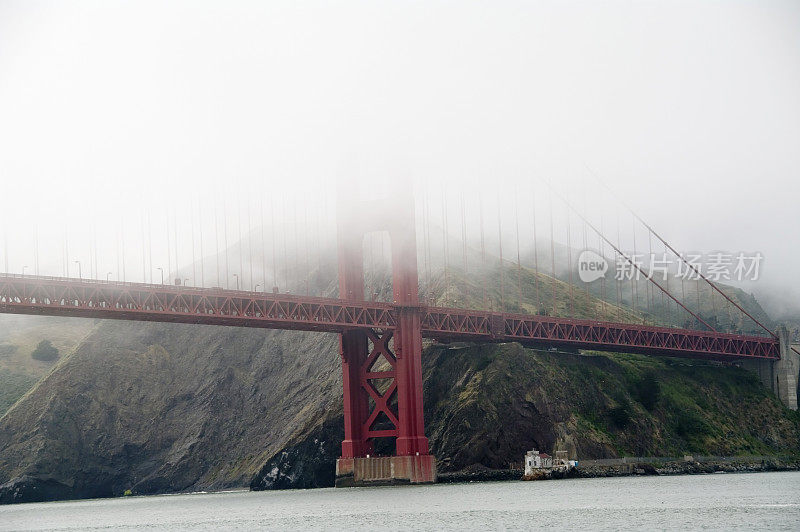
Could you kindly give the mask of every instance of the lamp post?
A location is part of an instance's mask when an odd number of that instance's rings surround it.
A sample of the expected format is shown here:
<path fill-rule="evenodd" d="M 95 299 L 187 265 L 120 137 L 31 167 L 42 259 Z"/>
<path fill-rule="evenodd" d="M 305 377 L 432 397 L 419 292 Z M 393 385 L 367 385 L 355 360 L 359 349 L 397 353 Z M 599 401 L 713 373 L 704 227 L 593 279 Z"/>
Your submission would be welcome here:
<path fill-rule="evenodd" d="M 236 289 L 239 290 L 239 275 L 235 273 L 233 274 L 232 274 L 236 279 Z"/>
<path fill-rule="evenodd" d="M 25 276 L 25 271 L 27 267 L 27 265 L 23 265 L 22 270 L 22 276 Z"/>
<path fill-rule="evenodd" d="M 76 260 L 73 262 L 78 265 L 79 279 L 82 279 L 81 266 L 81 265 L 80 261 Z"/>
<path fill-rule="evenodd" d="M 106 282 L 108 282 L 111 280 L 109 279 L 110 275 L 114 272 L 109 272 L 111 271 L 107 272 L 106 278 Z"/>
<path fill-rule="evenodd" d="M 188 279 L 189 280 L 191 279 L 189 278 L 184 278 L 183 281 L 183 285 L 186 286 L 187 286 Z"/>
<path fill-rule="evenodd" d="M 164 282 L 164 275 L 162 267 L 157 267 L 157 270 L 159 270 L 161 278 L 161 283 L 163 286 Z"/>
<path fill-rule="evenodd" d="M 257 290 L 260 285 L 260 283 L 258 283 L 254 286 L 253 291 L 257 291 Z"/>

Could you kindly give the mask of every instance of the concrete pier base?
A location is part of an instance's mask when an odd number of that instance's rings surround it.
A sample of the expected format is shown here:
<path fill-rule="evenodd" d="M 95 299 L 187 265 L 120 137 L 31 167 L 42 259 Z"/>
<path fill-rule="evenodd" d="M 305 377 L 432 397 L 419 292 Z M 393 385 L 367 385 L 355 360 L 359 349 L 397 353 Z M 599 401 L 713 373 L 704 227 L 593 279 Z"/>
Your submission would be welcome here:
<path fill-rule="evenodd" d="M 800 352 L 800 346 L 791 344 L 789 333 L 785 328 L 780 328 L 777 332 L 780 342 L 781 360 L 766 360 L 746 361 L 742 366 L 755 372 L 766 387 L 772 390 L 783 404 L 788 408 L 798 410 L 798 382 L 800 378 L 800 355 L 791 348 L 793 347 Z"/>
<path fill-rule="evenodd" d="M 368 486 L 385 485 L 435 483 L 436 479 L 436 464 L 434 455 L 422 455 L 379 457 L 345 458 L 338 458 L 336 465 L 336 487 Z"/>

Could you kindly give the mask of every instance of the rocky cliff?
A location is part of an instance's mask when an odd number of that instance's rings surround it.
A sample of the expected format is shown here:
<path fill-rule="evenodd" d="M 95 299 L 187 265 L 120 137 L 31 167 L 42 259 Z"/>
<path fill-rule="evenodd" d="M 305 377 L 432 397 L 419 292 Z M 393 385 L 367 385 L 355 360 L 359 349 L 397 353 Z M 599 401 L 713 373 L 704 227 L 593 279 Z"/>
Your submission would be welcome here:
<path fill-rule="evenodd" d="M 201 326 L 115 322 L 103 324 L 0 420 L 0 502 L 121 495 L 128 488 L 138 494 L 246 486 L 265 461 L 316 423 L 341 411 L 341 391 L 335 336 Z"/>

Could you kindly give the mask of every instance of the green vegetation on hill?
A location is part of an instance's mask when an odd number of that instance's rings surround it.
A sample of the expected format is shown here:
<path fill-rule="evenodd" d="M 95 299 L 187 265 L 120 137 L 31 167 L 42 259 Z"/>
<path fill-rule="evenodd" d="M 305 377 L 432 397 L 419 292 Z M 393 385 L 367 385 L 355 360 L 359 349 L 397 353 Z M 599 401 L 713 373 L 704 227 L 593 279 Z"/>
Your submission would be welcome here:
<path fill-rule="evenodd" d="M 36 360 L 45 361 L 55 361 L 59 356 L 59 352 L 57 348 L 53 346 L 51 342 L 47 339 L 41 341 L 31 353 L 31 357 Z"/>
<path fill-rule="evenodd" d="M 558 449 L 568 450 L 572 456 L 585 459 L 624 456 L 680 456 L 684 454 L 724 455 L 781 454 L 800 452 L 800 415 L 783 407 L 770 391 L 763 387 L 754 374 L 740 368 L 709 363 L 625 354 L 573 354 L 536 352 L 513 344 L 452 347 L 432 346 L 425 353 L 426 418 L 432 450 L 442 461 L 443 470 L 457 470 L 475 463 L 498 469 L 520 459 L 526 450 L 536 448 L 548 452 Z"/>
<path fill-rule="evenodd" d="M 43 339 L 47 339 L 59 353 L 66 354 L 73 350 L 95 326 L 95 320 L 86 319 L 0 314 L 0 418 L 21 397 L 52 369 L 57 358 L 49 360 L 41 360 L 31 356 Z"/>
<path fill-rule="evenodd" d="M 32 387 L 37 382 L 38 378 L 22 373 L 14 373 L 6 369 L 0 368 L 0 417 L 2 417 L 10 407 Z"/>

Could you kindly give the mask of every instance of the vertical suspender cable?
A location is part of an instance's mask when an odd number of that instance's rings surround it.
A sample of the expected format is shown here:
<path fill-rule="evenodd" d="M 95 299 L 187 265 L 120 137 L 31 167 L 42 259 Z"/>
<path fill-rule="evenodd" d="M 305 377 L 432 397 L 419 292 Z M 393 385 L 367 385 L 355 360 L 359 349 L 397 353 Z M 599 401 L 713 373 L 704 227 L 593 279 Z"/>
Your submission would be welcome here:
<path fill-rule="evenodd" d="M 516 246 L 517 270 L 517 299 L 518 311 L 521 311 L 522 307 L 522 274 L 520 252 L 520 242 L 519 223 L 518 200 L 519 195 L 515 193 L 514 198 L 515 228 Z"/>
<path fill-rule="evenodd" d="M 606 288 L 606 278 L 605 274 L 600 279 L 600 297 L 604 319 L 608 319 L 607 299 Z M 600 255 L 605 258 L 604 244 L 601 238 L 598 236 L 599 251 Z M 601 207 L 600 216 L 600 231 L 604 233 L 605 227 L 602 208 Z"/>
<path fill-rule="evenodd" d="M 432 266 L 431 237 L 431 211 L 430 202 L 429 189 L 426 185 L 425 190 L 426 203 L 425 207 L 427 215 L 426 227 L 427 241 L 427 247 L 426 251 L 427 255 L 426 263 L 427 267 L 427 272 L 429 287 L 429 296 L 432 305 L 435 301 L 435 293 L 432 284 L 432 272 L 433 264 Z"/>
<path fill-rule="evenodd" d="M 116 261 L 116 275 L 117 281 L 120 281 L 120 272 L 121 268 L 120 259 L 120 234 L 119 227 L 118 223 L 115 227 L 115 239 Z"/>
<path fill-rule="evenodd" d="M 266 277 L 266 256 L 265 258 L 266 251 L 265 238 L 264 225 L 263 202 L 263 195 L 259 199 L 259 207 L 261 240 L 262 270 L 262 288 L 265 293 L 267 288 Z"/>
<path fill-rule="evenodd" d="M 91 229 L 90 234 L 90 257 L 89 255 L 90 263 L 90 274 L 91 278 L 96 279 L 99 275 L 97 271 L 96 264 L 96 248 L 97 244 L 96 233 L 96 223 L 93 217 L 90 225 Z M 149 236 L 150 226 L 149 213 L 148 216 L 148 238 Z"/>
<path fill-rule="evenodd" d="M 230 283 L 229 258 L 228 233 L 228 228 L 227 223 L 228 219 L 227 214 L 227 202 L 223 197 L 223 243 L 225 254 L 225 280 L 226 278 L 225 286 L 226 290 L 230 288 Z"/>
<path fill-rule="evenodd" d="M 315 277 L 317 281 L 315 288 L 315 293 L 318 292 L 319 281 L 322 270 L 322 259 L 323 237 L 321 227 L 321 219 L 325 212 L 324 205 L 314 210 L 315 216 L 315 223 L 316 229 L 314 232 L 314 247 L 316 255 L 316 273 Z"/>
<path fill-rule="evenodd" d="M 572 254 L 571 231 L 571 217 L 568 207 L 566 213 L 566 226 L 567 248 L 567 264 L 569 288 L 569 316 L 573 318 L 577 316 L 575 314 L 574 297 L 573 274 L 572 269 Z"/>
<path fill-rule="evenodd" d="M 152 273 L 153 269 L 152 264 L 152 244 L 151 219 L 148 211 L 147 218 L 147 232 L 148 252 L 148 256 L 149 276 L 150 282 L 152 285 Z"/>
<path fill-rule="evenodd" d="M 168 265 L 167 270 L 170 276 L 172 275 L 172 261 L 171 246 L 170 223 L 170 213 L 169 202 L 166 202 L 165 210 L 166 216 L 167 253 Z M 176 271 L 177 269 L 177 263 L 176 265 Z"/>
<path fill-rule="evenodd" d="M 9 274 L 9 261 L 8 242 L 8 238 L 7 223 L 4 223 L 4 273 Z M 68 257 L 68 248 L 67 250 L 67 259 Z M 4 222 L 8 222 L 5 219 Z M 66 232 L 66 225 L 65 230 Z M 65 242 L 66 244 L 66 237 Z"/>
<path fill-rule="evenodd" d="M 616 301 L 619 320 L 622 321 L 621 289 L 620 285 L 622 280 L 615 275 L 615 280 L 617 301 Z M 622 249 L 621 244 L 621 233 L 620 224 L 619 213 L 617 210 L 616 215 L 617 239 L 617 249 Z M 619 261 L 620 257 L 619 254 L 615 249 L 615 268 Z M 631 298 L 632 300 L 632 293 Z"/>
<path fill-rule="evenodd" d="M 442 197 L 442 231 L 443 243 L 444 265 L 444 275 L 445 279 L 444 296 L 444 301 L 446 306 L 449 305 L 449 293 L 450 289 L 448 245 L 447 224 L 447 198 L 446 189 L 443 184 Z"/>
<path fill-rule="evenodd" d="M 636 312 L 639 301 L 638 286 L 638 270 L 636 273 L 632 273 L 631 278 L 632 294 L 633 308 Z M 636 231 L 635 220 L 633 220 L 632 225 L 633 249 L 633 260 L 636 261 L 638 256 L 637 252 L 636 239 Z"/>
<path fill-rule="evenodd" d="M 220 274 L 221 274 L 220 260 L 219 239 L 219 231 L 218 212 L 219 208 L 217 203 L 215 201 L 214 206 L 214 217 L 215 239 L 215 244 L 216 272 L 217 280 L 216 285 L 219 289 L 222 287 Z"/>
<path fill-rule="evenodd" d="M 199 231 L 200 270 L 200 287 L 205 287 L 204 276 L 204 254 L 203 231 L 203 219 L 202 214 L 203 210 L 200 202 L 200 198 L 198 196 L 197 211 L 198 215 Z"/>
<path fill-rule="evenodd" d="M 711 292 L 712 314 L 712 318 L 716 323 L 716 325 L 719 325 L 719 321 L 717 315 L 717 310 L 715 294 L 712 290 Z"/>
<path fill-rule="evenodd" d="M 685 304 L 687 303 L 686 298 L 687 298 L 686 291 L 685 281 L 685 277 L 682 275 L 680 279 L 681 280 L 681 284 L 682 300 Z M 676 304 L 676 311 L 679 315 L 679 311 Z"/>
<path fill-rule="evenodd" d="M 663 292 L 661 295 L 661 304 L 662 306 L 666 305 L 666 320 L 671 326 L 675 325 L 673 318 L 672 307 L 670 304 L 669 300 L 665 301 Z M 669 291 L 669 281 L 670 273 L 668 269 L 667 269 L 665 285 L 666 290 Z M 662 258 L 666 263 L 668 257 L 668 253 L 665 245 L 664 250 Z"/>
<path fill-rule="evenodd" d="M 238 243 L 237 241 L 240 267 L 238 273 L 239 289 L 244 289 L 244 268 L 243 264 L 244 254 L 244 242 L 242 236 L 242 219 L 241 198 L 237 198 L 237 204 L 236 208 L 237 214 L 237 223 Z"/>
<path fill-rule="evenodd" d="M 251 202 L 249 197 L 246 204 L 247 214 L 248 245 L 249 272 L 250 278 L 250 289 L 253 290 L 255 286 L 254 280 L 253 265 L 252 235 L 251 207 Z"/>
<path fill-rule="evenodd" d="M 94 265 L 93 240 L 92 235 L 93 229 L 91 225 L 93 222 L 90 221 L 90 225 L 88 237 L 89 249 L 88 248 L 89 256 L 88 254 L 89 262 L 89 278 L 92 279 L 94 278 Z"/>
<path fill-rule="evenodd" d="M 295 281 L 296 287 L 296 292 L 300 291 L 299 261 L 299 248 L 298 227 L 297 204 L 296 199 L 293 203 L 293 238 L 294 260 L 294 268 L 293 272 L 296 277 Z"/>
<path fill-rule="evenodd" d="M 142 250 L 142 267 L 143 277 L 142 282 L 145 283 L 147 282 L 146 266 L 146 251 L 145 230 L 144 211 L 140 215 L 141 238 Z"/>
<path fill-rule="evenodd" d="M 36 275 L 38 276 L 40 272 L 39 271 L 39 253 L 38 230 L 38 222 L 34 222 L 33 226 L 34 232 L 34 270 Z"/>
<path fill-rule="evenodd" d="M 429 247 L 428 236 L 428 210 L 426 193 L 423 189 L 422 196 L 422 227 L 423 249 L 422 257 L 423 261 L 423 268 L 425 283 L 425 289 L 426 295 L 430 293 L 431 288 L 430 283 L 430 275 L 428 259 L 428 251 Z M 423 300 L 428 299 L 423 296 Z"/>
<path fill-rule="evenodd" d="M 196 261 L 195 239 L 194 222 L 194 202 L 190 197 L 188 204 L 189 209 L 190 229 L 191 242 L 192 258 L 192 271 L 193 273 L 191 281 L 193 286 L 198 286 L 197 280 Z"/>
<path fill-rule="evenodd" d="M 282 266 L 284 270 L 284 288 L 287 293 L 290 291 L 288 275 L 289 275 L 289 266 L 287 242 L 287 210 L 285 202 L 282 205 L 281 215 L 282 213 L 282 225 L 283 247 L 283 262 Z"/>
<path fill-rule="evenodd" d="M 178 244 L 179 246 L 178 237 L 178 232 L 177 228 L 178 224 L 178 215 L 176 209 L 173 213 L 173 222 L 172 226 L 173 230 L 173 239 L 175 250 L 175 268 L 176 278 L 180 277 L 180 265 L 178 257 Z"/>
<path fill-rule="evenodd" d="M 67 248 L 67 228 L 65 222 L 64 227 L 64 241 L 62 245 L 62 275 L 65 277 L 69 277 L 67 270 L 68 255 Z"/>
<path fill-rule="evenodd" d="M 536 221 L 536 216 L 537 212 L 536 205 L 536 195 L 534 191 L 532 202 L 532 218 L 533 240 L 534 264 L 535 277 L 534 282 L 536 302 L 536 313 L 539 314 L 543 311 L 543 307 L 540 296 L 540 282 L 539 273 L 538 250 L 537 228 Z"/>
<path fill-rule="evenodd" d="M 460 204 L 461 222 L 462 244 L 463 264 L 465 278 L 467 273 L 467 238 L 465 212 L 465 201 L 464 194 L 462 188 L 460 195 Z"/>
<path fill-rule="evenodd" d="M 583 250 L 588 249 L 587 231 L 586 222 L 584 219 L 582 226 L 582 242 Z M 586 191 L 585 183 L 583 183 L 581 187 L 583 208 L 584 215 L 588 216 L 588 212 L 585 189 Z M 585 306 L 587 313 L 590 308 L 590 301 L 589 284 L 585 282 Z M 602 293 L 601 295 L 601 309 L 602 307 Z M 602 215 L 601 217 L 601 228 L 602 226 Z"/>
<path fill-rule="evenodd" d="M 122 281 L 126 283 L 126 265 L 125 242 L 124 217 L 120 217 L 121 246 L 122 258 L 121 264 L 122 268 Z"/>
<path fill-rule="evenodd" d="M 479 193 L 478 195 L 479 207 L 480 233 L 481 259 L 482 262 L 481 267 L 481 273 L 484 278 L 483 282 L 481 283 L 483 287 L 483 292 L 484 310 L 490 310 L 490 307 L 488 299 L 487 285 L 489 280 L 489 273 L 486 266 L 485 239 L 484 219 L 483 200 L 483 195 Z"/>
<path fill-rule="evenodd" d="M 551 280 L 552 288 L 553 316 L 558 315 L 557 304 L 557 293 L 556 295 L 557 285 L 555 263 L 554 227 L 553 211 L 552 190 L 549 190 L 549 201 L 550 241 L 551 267 L 551 272 L 552 276 Z"/>
<path fill-rule="evenodd" d="M 503 313 L 505 310 L 505 289 L 504 282 L 505 278 L 504 273 L 503 252 L 502 241 L 502 211 L 500 199 L 499 189 L 496 196 L 497 203 L 498 235 L 499 258 L 500 274 L 500 309 Z"/>
<path fill-rule="evenodd" d="M 270 196 L 270 208 L 271 230 L 272 239 L 271 243 L 272 247 L 272 257 L 273 279 L 273 291 L 278 291 L 278 285 L 276 249 L 276 238 L 275 215 L 274 197 Z"/>
<path fill-rule="evenodd" d="M 306 296 L 310 295 L 309 294 L 310 286 L 310 263 L 308 241 L 309 236 L 308 225 L 308 204 L 304 202 L 304 236 L 305 258 L 306 280 L 305 282 L 306 286 Z"/>
<path fill-rule="evenodd" d="M 655 295 L 649 282 L 645 284 L 646 292 L 648 313 L 655 316 L 654 306 L 655 308 Z M 653 262 L 654 259 L 652 247 L 652 234 L 648 232 L 649 255 L 650 265 L 648 268 L 648 272 L 651 279 L 654 274 L 652 270 Z"/>

